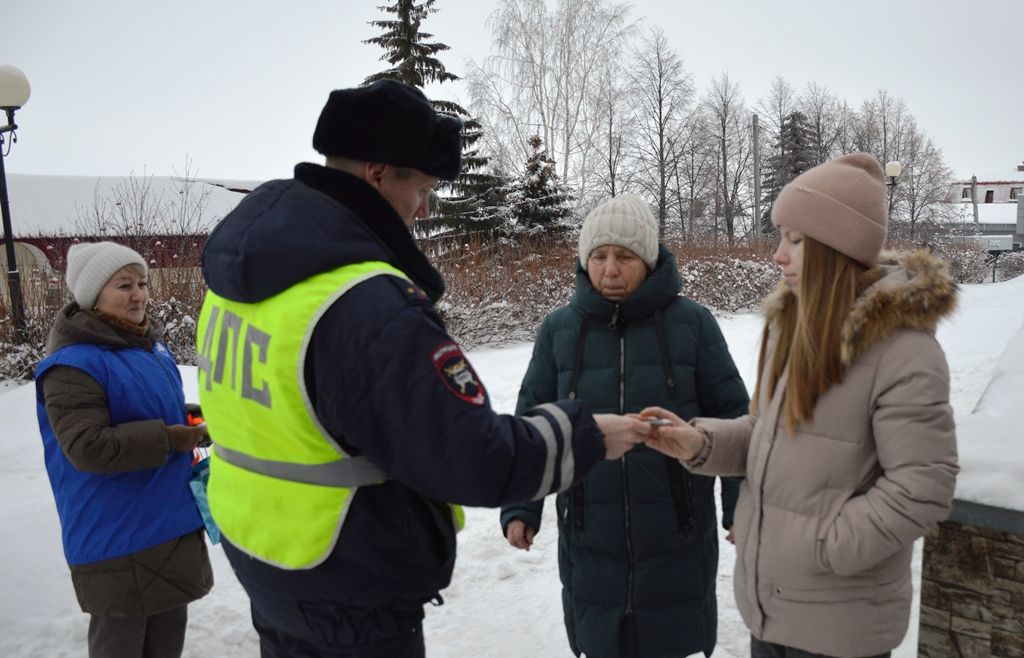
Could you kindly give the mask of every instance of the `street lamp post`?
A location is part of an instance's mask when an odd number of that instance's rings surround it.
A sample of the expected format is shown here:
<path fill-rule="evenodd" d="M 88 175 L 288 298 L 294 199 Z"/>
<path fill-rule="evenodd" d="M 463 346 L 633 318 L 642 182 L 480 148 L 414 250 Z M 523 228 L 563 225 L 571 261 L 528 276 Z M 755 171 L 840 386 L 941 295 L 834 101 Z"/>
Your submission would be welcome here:
<path fill-rule="evenodd" d="M 890 161 L 885 164 L 884 169 L 888 194 L 888 216 L 891 222 L 891 218 L 895 200 L 894 191 L 898 181 L 898 177 L 902 174 L 902 164 L 898 161 Z"/>
<path fill-rule="evenodd" d="M 10 298 L 11 313 L 16 335 L 20 342 L 26 342 L 28 337 L 23 298 L 13 239 L 4 162 L 7 153 L 4 150 L 5 133 L 10 133 L 11 142 L 6 151 L 17 141 L 16 131 L 17 127 L 14 117 L 16 110 L 21 108 L 27 101 L 30 95 L 30 88 L 27 78 L 16 66 L 0 65 L 0 108 L 6 115 L 7 125 L 0 127 L 0 213 L 2 220 L 8 271 L 7 275 Z"/>
<path fill-rule="evenodd" d="M 970 191 L 971 195 L 973 221 L 975 230 L 977 231 L 979 220 L 977 196 L 977 176 L 972 174 Z"/>

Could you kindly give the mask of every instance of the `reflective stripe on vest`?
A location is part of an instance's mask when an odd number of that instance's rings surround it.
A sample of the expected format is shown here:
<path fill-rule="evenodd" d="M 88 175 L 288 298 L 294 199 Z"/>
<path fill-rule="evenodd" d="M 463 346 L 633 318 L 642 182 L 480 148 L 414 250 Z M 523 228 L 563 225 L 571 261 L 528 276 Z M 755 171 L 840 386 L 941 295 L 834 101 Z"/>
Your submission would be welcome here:
<path fill-rule="evenodd" d="M 216 444 L 211 452 L 211 473 L 208 491 L 211 511 L 225 537 L 241 550 L 259 560 L 287 569 L 312 568 L 327 558 L 335 546 L 356 487 L 384 482 L 388 476 L 365 457 L 350 457 L 329 434 L 315 415 L 304 379 L 305 356 L 317 321 L 347 290 L 372 277 L 388 274 L 409 281 L 402 272 L 383 262 L 363 262 L 313 276 L 268 299 L 251 304 L 232 301 L 208 291 L 198 322 L 199 397 L 207 425 Z M 452 509 L 455 520 L 461 519 L 461 510 Z"/>
<path fill-rule="evenodd" d="M 388 478 L 387 474 L 365 457 L 354 456 L 324 464 L 301 464 L 259 459 L 245 453 L 229 449 L 217 443 L 214 449 L 219 458 L 235 466 L 279 479 L 321 486 L 340 487 L 355 487 L 381 483 Z"/>

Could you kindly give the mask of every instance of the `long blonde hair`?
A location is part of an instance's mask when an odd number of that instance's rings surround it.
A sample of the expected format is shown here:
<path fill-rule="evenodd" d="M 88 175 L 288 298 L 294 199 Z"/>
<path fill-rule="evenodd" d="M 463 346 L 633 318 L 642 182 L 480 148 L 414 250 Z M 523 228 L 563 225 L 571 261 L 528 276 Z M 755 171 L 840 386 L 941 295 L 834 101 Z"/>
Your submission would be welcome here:
<path fill-rule="evenodd" d="M 758 381 L 752 406 L 771 399 L 788 361 L 789 365 L 783 411 L 786 427 L 792 435 L 799 423 L 812 420 L 816 402 L 829 388 L 842 380 L 844 369 L 841 354 L 843 328 L 854 302 L 870 281 L 865 275 L 869 268 L 857 261 L 805 235 L 803 239 L 803 264 L 800 279 L 799 296 L 787 295 L 782 309 L 775 317 L 773 323 L 778 334 L 778 341 L 766 377 L 764 372 L 770 326 L 764 328 L 758 363 Z"/>

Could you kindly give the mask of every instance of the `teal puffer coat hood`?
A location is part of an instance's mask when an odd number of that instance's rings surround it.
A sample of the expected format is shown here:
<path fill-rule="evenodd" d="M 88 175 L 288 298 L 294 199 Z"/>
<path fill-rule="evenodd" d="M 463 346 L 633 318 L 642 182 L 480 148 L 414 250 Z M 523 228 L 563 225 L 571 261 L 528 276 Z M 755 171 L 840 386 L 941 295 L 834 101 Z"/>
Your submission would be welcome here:
<path fill-rule="evenodd" d="M 557 497 L 560 572 L 566 628 L 575 655 L 665 657 L 712 651 L 716 641 L 717 612 L 715 591 L 718 551 L 713 479 L 688 474 L 679 463 L 640 445 L 620 460 L 601 462 L 581 483 Z M 618 304 L 602 297 L 592 286 L 586 272 L 578 264 L 575 293 L 571 303 L 552 312 L 543 322 L 519 396 L 518 410 L 543 402 L 574 397 L 588 402 L 596 413 L 633 413 L 651 405 L 660 405 L 687 419 L 699 415 L 734 418 L 746 412 L 750 401 L 716 321 L 706 308 L 680 295 L 682 284 L 673 254 L 662 246 L 657 266 L 630 297 Z M 502 509 L 502 528 L 517 518 L 539 530 L 543 500 Z M 729 526 L 739 483 L 731 479 L 723 483 L 724 519 Z"/>

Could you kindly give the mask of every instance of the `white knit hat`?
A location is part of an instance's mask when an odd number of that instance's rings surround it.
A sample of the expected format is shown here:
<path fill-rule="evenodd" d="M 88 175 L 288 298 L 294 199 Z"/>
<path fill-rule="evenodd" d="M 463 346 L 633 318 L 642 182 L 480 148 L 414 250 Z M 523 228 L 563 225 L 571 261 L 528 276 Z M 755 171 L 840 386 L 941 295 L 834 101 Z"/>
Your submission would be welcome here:
<path fill-rule="evenodd" d="M 594 208 L 584 220 L 579 237 L 578 257 L 582 266 L 586 268 L 590 253 L 598 247 L 605 245 L 617 245 L 627 248 L 643 260 L 649 269 L 654 269 L 657 263 L 659 248 L 657 223 L 646 202 L 638 196 L 627 194 L 614 197 Z"/>
<path fill-rule="evenodd" d="M 135 251 L 125 246 L 106 241 L 95 243 L 83 243 L 72 245 L 67 253 L 66 283 L 74 299 L 82 309 L 89 309 L 94 307 L 97 297 L 113 275 L 127 265 L 138 264 L 148 275 L 148 267 L 143 257 Z"/>

